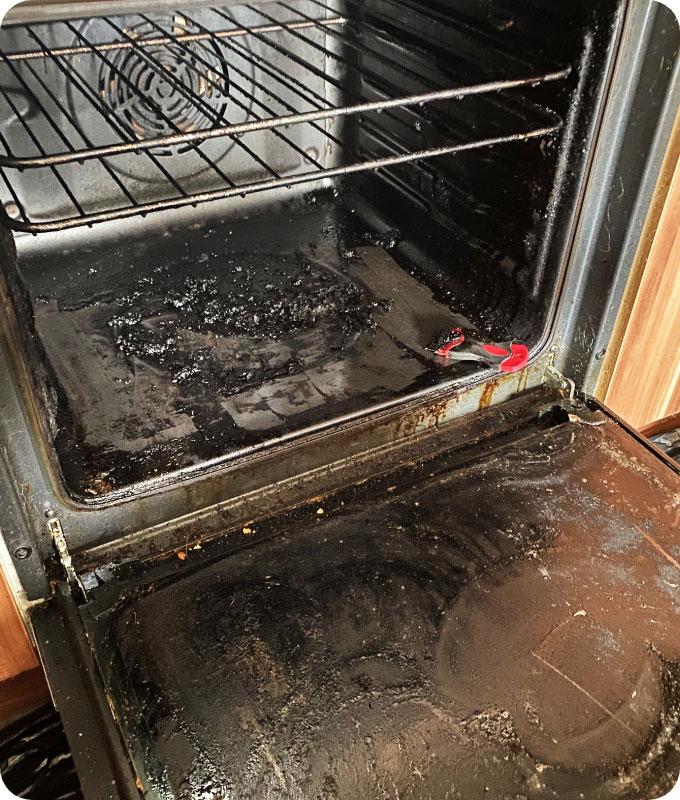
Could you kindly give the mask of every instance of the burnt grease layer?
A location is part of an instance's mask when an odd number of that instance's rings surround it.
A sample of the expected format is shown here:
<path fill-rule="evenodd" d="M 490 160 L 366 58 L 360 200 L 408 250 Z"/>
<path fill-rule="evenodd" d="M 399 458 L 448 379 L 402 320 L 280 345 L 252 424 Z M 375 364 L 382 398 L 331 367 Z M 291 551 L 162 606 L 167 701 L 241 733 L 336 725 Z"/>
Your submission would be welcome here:
<path fill-rule="evenodd" d="M 86 614 L 109 693 L 148 798 L 411 799 L 650 800 L 667 794 L 680 773 L 680 551 L 677 538 L 679 476 L 612 422 L 603 425 L 565 422 L 547 430 L 527 430 L 527 436 L 483 456 L 472 446 L 465 461 L 458 452 L 423 461 L 276 518 L 232 532 L 226 542 L 242 546 L 224 558 L 207 546 L 155 568 L 167 577 L 117 590 L 109 583 Z"/>
<path fill-rule="evenodd" d="M 169 373 L 173 383 L 195 387 L 218 387 L 221 394 L 228 396 L 282 374 L 296 374 L 304 369 L 306 363 L 297 354 L 277 367 L 268 364 L 267 341 L 279 342 L 291 336 L 326 325 L 330 327 L 329 350 L 342 351 L 351 339 L 362 330 L 376 328 L 373 311 L 380 306 L 341 274 L 315 264 L 300 252 L 289 254 L 230 254 L 219 273 L 186 277 L 186 268 L 157 267 L 152 276 L 142 278 L 133 285 L 130 294 L 117 301 L 117 310 L 106 323 L 113 331 L 116 346 L 126 356 L 139 358 Z M 236 350 L 233 363 L 225 365 L 209 344 L 197 346 L 190 334 L 213 334 L 220 337 L 246 337 L 253 345 L 262 344 L 260 364 L 254 367 L 238 365 L 247 355 Z"/>

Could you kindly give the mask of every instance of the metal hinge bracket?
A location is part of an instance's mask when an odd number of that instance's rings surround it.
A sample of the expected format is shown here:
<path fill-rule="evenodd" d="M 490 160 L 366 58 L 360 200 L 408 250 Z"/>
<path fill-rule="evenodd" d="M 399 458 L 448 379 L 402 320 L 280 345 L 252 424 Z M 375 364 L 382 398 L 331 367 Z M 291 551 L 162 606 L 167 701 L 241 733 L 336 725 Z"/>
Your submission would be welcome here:
<path fill-rule="evenodd" d="M 75 571 L 65 538 L 61 521 L 56 517 L 50 517 L 47 521 L 47 527 L 52 539 L 60 561 L 64 569 L 69 584 L 73 587 L 78 587 L 82 592 L 82 588 Z"/>
<path fill-rule="evenodd" d="M 575 400 L 576 387 L 573 381 L 565 376 L 551 364 L 548 364 L 545 369 L 544 376 L 544 382 L 549 386 L 558 390 L 563 397 L 573 403 Z"/>

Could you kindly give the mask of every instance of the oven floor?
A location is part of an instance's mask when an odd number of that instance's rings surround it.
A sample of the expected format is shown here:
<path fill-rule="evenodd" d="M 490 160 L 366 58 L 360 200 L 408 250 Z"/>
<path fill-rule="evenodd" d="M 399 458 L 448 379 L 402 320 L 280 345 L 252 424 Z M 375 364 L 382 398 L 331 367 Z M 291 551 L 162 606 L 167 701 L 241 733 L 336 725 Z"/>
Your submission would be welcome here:
<path fill-rule="evenodd" d="M 220 557 L 208 546 L 155 568 L 155 577 L 107 585 L 84 612 L 108 692 L 148 798 L 296 798 L 300 800 L 481 800 L 488 797 L 521 800 L 651 800 L 669 792 L 680 771 L 680 604 L 677 528 L 677 475 L 611 421 L 593 425 L 571 422 L 532 432 L 484 456 L 472 447 L 426 460 L 255 526 L 247 536 L 238 531 L 224 539 L 236 551 Z"/>
<path fill-rule="evenodd" d="M 101 496 L 131 483 L 204 462 L 361 409 L 473 370 L 469 365 L 443 366 L 426 347 L 442 329 L 471 324 L 397 263 L 400 231 L 386 227 L 370 228 L 331 192 L 312 196 L 296 206 L 232 223 L 205 224 L 94 248 L 67 249 L 50 258 L 20 259 L 19 266 L 33 306 L 36 332 L 60 400 L 56 449 L 68 487 L 79 496 Z"/>

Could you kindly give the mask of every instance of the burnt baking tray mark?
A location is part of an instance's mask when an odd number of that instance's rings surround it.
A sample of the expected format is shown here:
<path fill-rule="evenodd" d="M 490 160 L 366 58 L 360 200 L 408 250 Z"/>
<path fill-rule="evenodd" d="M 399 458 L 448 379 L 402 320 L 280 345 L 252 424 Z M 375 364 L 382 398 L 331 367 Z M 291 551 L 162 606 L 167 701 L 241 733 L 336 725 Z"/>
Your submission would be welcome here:
<path fill-rule="evenodd" d="M 142 278 L 132 286 L 130 294 L 114 304 L 115 312 L 106 323 L 111 329 L 116 347 L 127 357 L 140 359 L 168 373 L 173 383 L 198 391 L 204 386 L 227 397 L 283 374 L 297 374 L 305 368 L 321 363 L 333 353 L 345 350 L 361 331 L 376 328 L 374 313 L 380 306 L 348 280 L 314 263 L 301 252 L 277 255 L 233 254 L 220 272 L 188 277 L 182 268 L 158 268 L 153 276 Z"/>

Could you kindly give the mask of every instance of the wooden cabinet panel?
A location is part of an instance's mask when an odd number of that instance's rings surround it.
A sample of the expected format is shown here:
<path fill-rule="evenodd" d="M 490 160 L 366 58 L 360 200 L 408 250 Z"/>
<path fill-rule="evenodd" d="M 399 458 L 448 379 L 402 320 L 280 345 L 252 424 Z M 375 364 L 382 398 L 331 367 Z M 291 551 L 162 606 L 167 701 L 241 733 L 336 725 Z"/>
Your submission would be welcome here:
<path fill-rule="evenodd" d="M 0 682 L 36 667 L 38 663 L 32 646 L 21 619 L 17 611 L 5 580 L 0 573 Z"/>
<path fill-rule="evenodd" d="M 634 426 L 640 428 L 680 411 L 680 121 L 675 128 L 646 228 L 643 234 L 632 274 L 613 337 L 598 393 L 612 410 Z"/>
<path fill-rule="evenodd" d="M 49 700 L 49 694 L 44 676 L 22 620 L 17 611 L 9 589 L 0 572 L 0 728 L 38 707 Z"/>
<path fill-rule="evenodd" d="M 42 668 L 35 667 L 0 683 L 0 729 L 8 725 L 50 701 L 50 696 Z"/>

